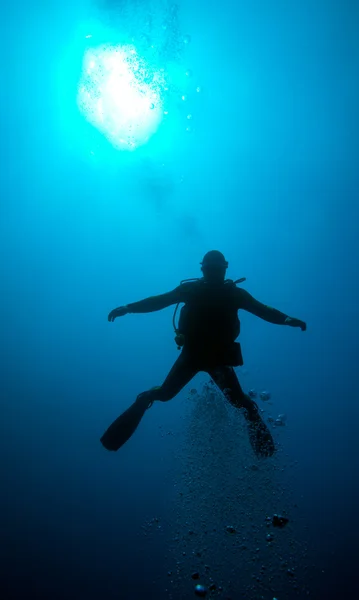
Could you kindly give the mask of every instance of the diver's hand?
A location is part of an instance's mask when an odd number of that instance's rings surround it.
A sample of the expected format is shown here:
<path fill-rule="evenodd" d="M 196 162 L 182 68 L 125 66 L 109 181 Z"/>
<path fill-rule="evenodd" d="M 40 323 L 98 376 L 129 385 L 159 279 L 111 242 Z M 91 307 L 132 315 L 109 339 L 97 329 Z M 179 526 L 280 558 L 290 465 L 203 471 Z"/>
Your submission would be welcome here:
<path fill-rule="evenodd" d="M 306 329 L 307 327 L 305 322 L 295 318 L 287 317 L 285 321 L 285 325 L 288 325 L 292 327 L 300 327 L 302 331 L 306 331 Z"/>
<path fill-rule="evenodd" d="M 110 322 L 114 322 L 114 321 L 117 317 L 121 317 L 125 315 L 129 312 L 128 308 L 129 307 L 125 305 L 114 309 L 109 313 L 108 317 L 108 321 Z"/>

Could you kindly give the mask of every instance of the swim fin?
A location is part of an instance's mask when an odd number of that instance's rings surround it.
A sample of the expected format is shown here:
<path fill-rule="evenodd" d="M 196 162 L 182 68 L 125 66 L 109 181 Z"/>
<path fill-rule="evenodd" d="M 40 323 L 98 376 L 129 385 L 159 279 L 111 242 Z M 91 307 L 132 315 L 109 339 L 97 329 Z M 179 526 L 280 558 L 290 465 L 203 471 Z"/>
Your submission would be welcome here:
<path fill-rule="evenodd" d="M 267 426 L 259 415 L 258 418 L 252 421 L 248 421 L 249 435 L 250 442 L 255 453 L 259 457 L 269 457 L 273 455 L 276 449 L 273 438 Z"/>
<path fill-rule="evenodd" d="M 268 427 L 262 419 L 257 405 L 251 397 L 246 394 L 247 405 L 245 415 L 248 425 L 250 442 L 255 453 L 259 457 L 268 457 L 273 455 L 276 449 L 273 439 Z M 248 410 L 249 405 L 251 408 Z"/>
<path fill-rule="evenodd" d="M 150 402 L 145 391 L 145 393 L 139 395 L 134 403 L 112 423 L 102 436 L 100 440 L 103 446 L 110 451 L 116 451 L 124 445 L 133 434 L 137 428 L 144 414 L 151 403 Z"/>

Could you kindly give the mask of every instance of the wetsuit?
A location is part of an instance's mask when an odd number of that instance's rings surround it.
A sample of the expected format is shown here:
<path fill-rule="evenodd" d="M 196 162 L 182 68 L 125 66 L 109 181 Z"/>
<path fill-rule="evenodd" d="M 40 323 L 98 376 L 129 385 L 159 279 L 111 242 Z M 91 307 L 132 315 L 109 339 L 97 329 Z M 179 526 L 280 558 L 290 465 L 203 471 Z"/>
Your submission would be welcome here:
<path fill-rule="evenodd" d="M 142 394 L 147 396 L 150 406 L 155 400 L 168 401 L 178 394 L 185 385 L 200 371 L 207 372 L 220 389 L 224 391 L 229 401 L 238 408 L 246 408 L 248 417 L 258 419 L 258 410 L 256 404 L 243 392 L 232 365 L 233 346 L 240 329 L 237 310 L 245 310 L 273 324 L 284 325 L 287 315 L 256 300 L 242 288 L 238 288 L 231 282 L 219 284 L 212 284 L 200 280 L 195 282 L 186 283 L 165 294 L 155 296 L 127 305 L 129 313 L 147 313 L 160 310 L 179 303 L 185 303 L 185 307 L 187 324 L 183 349 L 162 385 Z M 239 362 L 233 366 L 243 363 Z"/>

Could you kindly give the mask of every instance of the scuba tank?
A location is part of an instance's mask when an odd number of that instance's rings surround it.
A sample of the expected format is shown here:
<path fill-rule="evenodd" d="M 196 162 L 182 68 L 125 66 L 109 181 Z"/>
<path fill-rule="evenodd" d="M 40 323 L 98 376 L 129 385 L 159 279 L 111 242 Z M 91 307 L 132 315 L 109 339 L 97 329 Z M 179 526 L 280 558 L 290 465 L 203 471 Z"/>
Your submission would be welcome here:
<path fill-rule="evenodd" d="M 178 303 L 175 308 L 172 321 L 175 334 L 174 340 L 177 346 L 177 349 L 180 350 L 184 346 L 185 340 L 185 335 L 181 332 L 180 328 L 181 314 L 179 320 L 178 325 L 176 325 L 176 318 L 179 307 L 181 303 Z M 225 280 L 223 284 L 230 283 L 236 285 L 245 281 L 247 279 L 244 277 L 234 281 L 229 279 Z M 189 279 L 181 280 L 180 285 L 191 282 L 200 281 L 200 278 L 193 278 Z M 182 311 L 185 306 L 180 310 Z"/>

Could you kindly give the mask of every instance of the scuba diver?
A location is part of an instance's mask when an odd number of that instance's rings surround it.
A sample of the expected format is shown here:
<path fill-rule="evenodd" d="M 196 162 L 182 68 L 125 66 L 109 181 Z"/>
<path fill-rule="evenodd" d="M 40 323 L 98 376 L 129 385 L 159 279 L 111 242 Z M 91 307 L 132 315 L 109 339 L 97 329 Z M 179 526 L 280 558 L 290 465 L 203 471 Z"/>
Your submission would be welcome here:
<path fill-rule="evenodd" d="M 109 313 L 108 318 L 110 322 L 129 313 L 146 313 L 161 310 L 172 305 L 176 305 L 174 317 L 175 338 L 180 354 L 162 385 L 139 394 L 133 404 L 111 424 L 101 438 L 101 442 L 107 450 L 117 451 L 133 434 L 147 409 L 151 407 L 155 400 L 165 402 L 175 397 L 199 371 L 207 372 L 232 405 L 238 408 L 242 408 L 248 425 L 249 437 L 255 455 L 267 457 L 273 455 L 275 446 L 271 433 L 262 419 L 257 405 L 250 396 L 244 393 L 233 367 L 242 366 L 243 362 L 240 344 L 235 341 L 240 332 L 239 309 L 245 310 L 273 324 L 299 327 L 302 331 L 306 331 L 306 323 L 298 319 L 289 316 L 256 300 L 246 291 L 235 284 L 243 282 L 245 278 L 235 281 L 225 279 L 228 263 L 221 252 L 214 250 L 205 255 L 201 264 L 202 278 L 194 280 L 185 280 L 172 291 L 116 308 Z M 178 306 L 183 303 L 177 328 L 175 319 Z"/>

